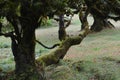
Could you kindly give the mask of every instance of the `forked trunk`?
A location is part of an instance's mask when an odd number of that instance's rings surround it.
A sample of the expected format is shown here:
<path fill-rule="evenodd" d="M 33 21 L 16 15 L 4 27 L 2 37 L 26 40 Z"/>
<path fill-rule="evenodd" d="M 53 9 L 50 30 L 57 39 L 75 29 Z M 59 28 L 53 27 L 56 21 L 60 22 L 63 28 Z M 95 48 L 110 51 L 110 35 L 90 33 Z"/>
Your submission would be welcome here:
<path fill-rule="evenodd" d="M 87 17 L 89 13 L 89 9 L 85 8 L 87 7 L 85 6 L 80 10 L 79 15 L 79 19 L 81 23 L 81 29 L 82 31 L 85 27 L 87 21 Z"/>

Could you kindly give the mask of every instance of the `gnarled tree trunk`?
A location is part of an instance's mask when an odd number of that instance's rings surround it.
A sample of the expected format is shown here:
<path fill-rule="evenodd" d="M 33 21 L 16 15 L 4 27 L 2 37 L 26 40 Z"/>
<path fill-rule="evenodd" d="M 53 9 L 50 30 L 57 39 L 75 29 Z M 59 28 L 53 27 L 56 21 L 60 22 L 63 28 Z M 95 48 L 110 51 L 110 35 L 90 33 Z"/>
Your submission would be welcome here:
<path fill-rule="evenodd" d="M 110 21 L 106 21 L 108 20 L 100 17 L 95 16 L 97 15 L 93 15 L 94 21 L 93 25 L 91 26 L 91 30 L 97 32 L 98 32 L 104 29 L 105 28 L 114 28 L 114 26 Z"/>
<path fill-rule="evenodd" d="M 98 17 L 95 15 L 93 15 L 94 21 L 93 25 L 91 26 L 91 30 L 97 32 L 101 31 L 103 29 L 104 25 L 103 19 Z"/>
<path fill-rule="evenodd" d="M 71 46 L 80 44 L 82 40 L 86 37 L 89 32 L 89 27 L 87 21 L 86 23 L 85 27 L 86 26 L 82 32 L 81 30 L 81 34 L 80 32 L 79 36 L 73 37 L 69 37 L 62 41 L 60 45 L 57 49 L 50 53 L 39 57 L 36 61 L 41 65 L 48 66 L 49 65 L 58 63 L 61 58 L 62 60 Z"/>
<path fill-rule="evenodd" d="M 17 80 L 42 80 L 42 78 L 39 73 L 36 66 L 35 59 L 35 29 L 32 25 L 26 24 L 25 24 L 26 26 L 23 30 L 23 34 L 21 35 L 22 37 L 18 40 L 20 41 L 18 41 L 14 39 L 12 41 L 12 50 L 14 55 L 15 63 L 16 63 L 15 70 Z"/>
<path fill-rule="evenodd" d="M 79 19 L 81 23 L 81 29 L 82 31 L 85 27 L 87 21 L 87 17 L 89 13 L 89 9 L 86 8 L 88 7 L 84 5 L 84 8 L 83 6 L 79 12 Z"/>

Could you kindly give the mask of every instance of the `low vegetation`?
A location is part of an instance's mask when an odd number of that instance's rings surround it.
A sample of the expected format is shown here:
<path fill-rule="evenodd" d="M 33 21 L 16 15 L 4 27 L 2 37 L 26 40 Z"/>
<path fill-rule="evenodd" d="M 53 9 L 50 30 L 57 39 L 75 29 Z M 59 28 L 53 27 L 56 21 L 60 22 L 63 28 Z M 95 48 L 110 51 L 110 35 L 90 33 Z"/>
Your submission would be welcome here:
<path fill-rule="evenodd" d="M 74 46 L 69 50 L 74 52 L 68 52 L 64 60 L 61 60 L 60 63 L 54 65 L 50 65 L 50 66 L 44 68 L 45 70 L 45 72 L 43 76 L 45 76 L 46 79 L 59 80 L 80 80 L 78 79 L 85 80 L 118 80 L 120 79 L 119 74 L 120 74 L 120 70 L 119 65 L 120 67 L 120 61 L 119 56 L 120 58 L 119 51 L 120 44 L 119 39 L 120 41 L 118 33 L 119 34 L 120 34 L 119 29 L 111 30 L 108 29 L 104 30 L 100 33 L 93 34 L 93 33 L 89 35 L 88 36 L 81 44 L 82 45 Z M 0 49 L 0 55 L 1 55 L 0 59 L 1 63 L 0 61 L 1 71 L 0 69 L 1 76 L 5 76 L 6 74 L 4 73 L 12 71 L 14 68 L 14 62 L 10 48 L 10 47 L 8 48 L 4 48 Z M 50 50 L 43 48 L 37 44 L 36 49 L 36 57 L 37 57 L 48 52 Z M 6 41 L 9 43 L 10 42 L 9 39 L 4 38 L 0 38 L 3 44 L 7 42 Z M 54 44 L 53 40 L 51 40 L 46 42 L 50 45 Z M 54 37 L 56 36 L 52 35 L 51 38 L 51 39 L 55 39 Z M 44 39 L 44 36 L 40 38 L 41 40 Z M 40 47 L 42 48 L 41 50 L 39 49 Z M 73 56 L 71 58 L 71 55 L 75 55 Z M 56 42 L 58 41 L 56 40 L 55 40 Z M 45 39 L 43 42 L 44 43 Z M 107 41 L 109 42 L 105 42 L 106 41 Z M 103 44 L 104 41 L 105 43 Z M 117 40 L 117 44 L 116 42 Z M 3 53 L 4 51 L 4 55 Z M 38 38 L 39 40 L 39 37 Z M 99 46 L 96 46 L 97 45 Z"/>
<path fill-rule="evenodd" d="M 119 69 L 120 64 L 119 64 L 115 62 L 109 61 L 105 61 L 101 59 L 99 59 L 95 62 L 91 61 L 87 61 L 71 60 L 73 61 L 69 60 L 65 60 L 61 61 L 58 65 L 54 65 L 48 66 L 49 67 L 45 68 L 46 70 L 46 74 L 48 78 L 48 79 L 55 80 L 119 80 L 120 78 L 119 76 L 120 72 L 120 67 Z"/>

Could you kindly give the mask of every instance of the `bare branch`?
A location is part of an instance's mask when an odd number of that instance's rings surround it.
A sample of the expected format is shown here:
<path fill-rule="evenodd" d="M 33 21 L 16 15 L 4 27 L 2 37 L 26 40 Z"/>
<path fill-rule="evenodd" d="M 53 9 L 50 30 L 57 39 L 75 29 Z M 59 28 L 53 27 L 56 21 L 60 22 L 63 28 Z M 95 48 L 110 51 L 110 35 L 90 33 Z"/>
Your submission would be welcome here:
<path fill-rule="evenodd" d="M 52 45 L 54 46 L 49 47 L 40 42 L 41 41 L 35 40 L 36 42 L 45 48 L 50 49 L 52 49 L 60 45 L 59 43 L 57 44 Z"/>

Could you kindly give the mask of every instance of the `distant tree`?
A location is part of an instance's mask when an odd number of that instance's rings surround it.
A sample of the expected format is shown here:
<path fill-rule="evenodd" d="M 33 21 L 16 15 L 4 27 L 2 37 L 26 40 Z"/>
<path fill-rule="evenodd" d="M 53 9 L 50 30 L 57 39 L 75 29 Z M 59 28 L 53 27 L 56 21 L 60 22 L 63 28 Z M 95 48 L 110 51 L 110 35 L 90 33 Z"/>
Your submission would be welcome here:
<path fill-rule="evenodd" d="M 118 0 L 85 0 L 85 2 L 87 5 L 89 11 L 92 15 L 94 19 L 94 22 L 92 26 L 91 25 L 91 30 L 94 31 L 100 31 L 104 28 L 108 27 L 109 28 L 113 28 L 114 27 L 111 22 L 108 21 L 109 18 L 111 18 L 115 20 L 118 20 L 120 11 L 119 5 L 120 7 L 120 1 Z M 112 14 L 118 16 L 118 17 L 113 16 L 109 15 Z"/>

